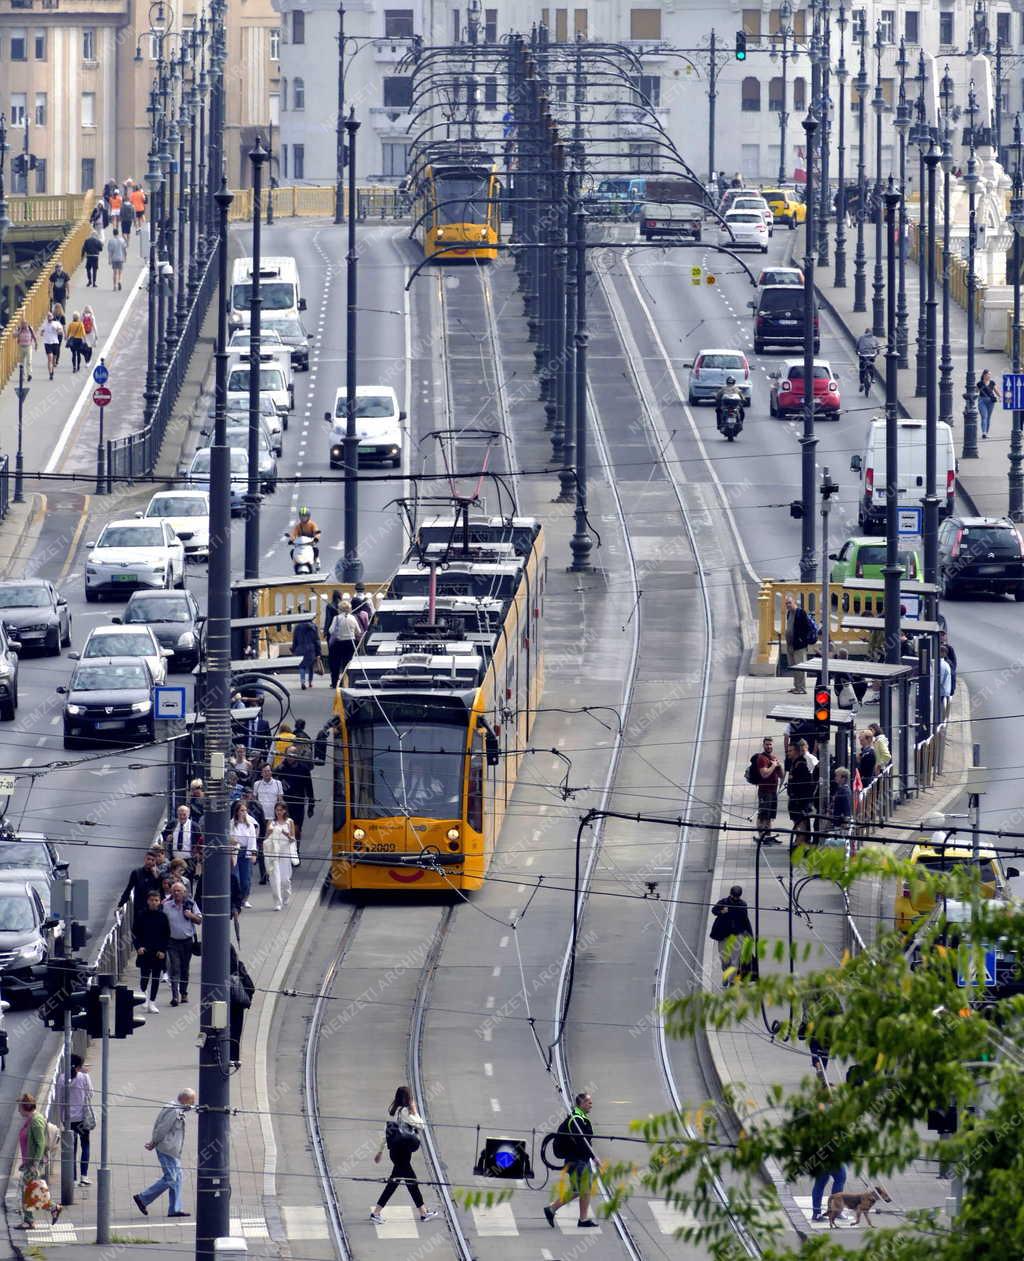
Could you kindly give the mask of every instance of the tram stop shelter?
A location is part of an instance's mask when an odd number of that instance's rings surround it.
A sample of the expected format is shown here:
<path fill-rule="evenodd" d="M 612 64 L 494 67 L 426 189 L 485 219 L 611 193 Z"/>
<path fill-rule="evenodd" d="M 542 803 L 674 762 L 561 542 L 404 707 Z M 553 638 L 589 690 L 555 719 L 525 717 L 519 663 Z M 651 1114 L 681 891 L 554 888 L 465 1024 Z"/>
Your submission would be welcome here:
<path fill-rule="evenodd" d="M 853 741 L 854 723 L 854 715 L 848 711 L 840 710 L 832 710 L 830 718 L 830 738 L 834 736 L 837 764 L 850 764 Z M 815 726 L 813 705 L 809 699 L 808 703 L 794 702 L 785 702 L 777 704 L 770 709 L 767 715 L 768 720 L 790 725 L 797 724 L 797 731 L 793 734 L 798 734 L 801 726 L 805 723 L 808 730 Z"/>

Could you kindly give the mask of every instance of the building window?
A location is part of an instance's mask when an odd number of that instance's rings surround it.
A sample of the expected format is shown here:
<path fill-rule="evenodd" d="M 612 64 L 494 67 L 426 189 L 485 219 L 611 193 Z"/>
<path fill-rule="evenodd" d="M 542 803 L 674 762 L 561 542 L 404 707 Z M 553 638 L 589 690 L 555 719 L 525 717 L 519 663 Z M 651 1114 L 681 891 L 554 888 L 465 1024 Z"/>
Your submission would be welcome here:
<path fill-rule="evenodd" d="M 879 27 L 883 43 L 887 44 L 891 44 L 895 43 L 895 32 L 896 26 L 895 19 L 896 15 L 894 10 L 881 10 L 879 16 Z"/>
<path fill-rule="evenodd" d="M 42 127 L 47 127 L 47 94 L 44 92 L 35 92 L 34 117 L 35 126 Z"/>
<path fill-rule="evenodd" d="M 294 44 L 304 44 L 305 40 L 305 13 L 301 10 L 294 10 L 292 14 L 292 21 L 291 42 Z"/>
<path fill-rule="evenodd" d="M 741 93 L 741 107 L 743 112 L 761 112 L 761 84 L 759 79 L 753 75 L 743 78 Z"/>
<path fill-rule="evenodd" d="M 866 11 L 863 9 L 857 9 L 852 11 L 851 16 L 851 33 L 853 41 L 855 44 L 860 40 L 862 35 L 866 30 Z"/>
<path fill-rule="evenodd" d="M 555 100 L 557 104 L 564 105 L 568 103 L 568 76 L 565 74 L 559 74 L 555 76 Z"/>
<path fill-rule="evenodd" d="M 383 141 L 382 145 L 383 167 L 383 177 L 401 179 L 408 173 L 409 144 L 403 141 Z"/>
<path fill-rule="evenodd" d="M 95 174 L 96 162 L 95 158 L 83 158 L 81 161 L 81 191 L 85 192 L 96 189 L 96 179 Z"/>
<path fill-rule="evenodd" d="M 283 111 L 288 109 L 288 81 L 286 77 L 282 76 L 280 80 L 280 107 Z"/>
<path fill-rule="evenodd" d="M 384 13 L 384 37 L 390 39 L 409 38 L 414 34 L 413 24 L 413 9 L 386 9 Z"/>
<path fill-rule="evenodd" d="M 574 34 L 578 39 L 588 39 L 588 9 L 578 8 L 574 10 Z"/>
<path fill-rule="evenodd" d="M 630 40 L 658 40 L 662 39 L 661 10 L 657 8 L 635 8 L 630 10 Z"/>
<path fill-rule="evenodd" d="M 10 61 L 25 61 L 27 58 L 27 30 L 24 28 L 13 28 L 10 33 Z"/>
<path fill-rule="evenodd" d="M 45 194 L 47 190 L 46 185 L 46 159 L 37 156 L 35 171 L 35 192 L 38 194 Z"/>
<path fill-rule="evenodd" d="M 942 46 L 952 46 L 954 42 L 954 14 L 951 12 L 940 12 L 939 17 L 939 41 Z"/>
<path fill-rule="evenodd" d="M 484 82 L 484 109 L 489 110 L 496 110 L 498 107 L 498 80 L 496 76 L 486 76 Z"/>
<path fill-rule="evenodd" d="M 920 16 L 918 11 L 906 10 L 904 20 L 904 32 L 906 43 L 915 45 L 919 43 L 919 18 Z"/>
<path fill-rule="evenodd" d="M 304 110 L 305 106 L 305 98 L 304 79 L 300 77 L 295 77 L 292 83 L 292 106 L 293 110 L 298 111 Z"/>
<path fill-rule="evenodd" d="M 793 14 L 793 29 L 795 37 L 802 40 L 806 38 L 806 10 L 800 10 Z"/>
<path fill-rule="evenodd" d="M 452 9 L 452 42 L 457 45 L 460 41 L 460 12 L 458 8 Z"/>
<path fill-rule="evenodd" d="M 743 9 L 742 14 L 742 28 L 748 39 L 759 40 L 762 33 L 762 13 L 760 9 Z"/>
<path fill-rule="evenodd" d="M 996 14 L 996 36 L 997 46 L 1008 47 L 1011 41 L 1011 14 L 1008 12 L 1001 12 Z"/>
<path fill-rule="evenodd" d="M 27 99 L 27 93 L 12 93 L 10 99 L 10 112 L 9 123 L 11 127 L 23 127 L 26 121 Z"/>
<path fill-rule="evenodd" d="M 760 176 L 760 147 L 755 144 L 742 144 L 741 149 L 741 173 L 745 178 L 756 179 Z M 777 159 L 774 167 L 777 169 Z"/>
<path fill-rule="evenodd" d="M 282 179 L 288 179 L 288 168 L 289 146 L 283 143 L 280 147 L 280 166 Z"/>
<path fill-rule="evenodd" d="M 96 28 L 92 27 L 86 27 L 82 29 L 82 59 L 86 62 L 96 62 Z"/>
<path fill-rule="evenodd" d="M 269 53 L 270 59 L 276 62 L 280 59 L 281 32 L 279 27 L 270 28 L 269 37 Z"/>
<path fill-rule="evenodd" d="M 794 78 L 793 91 L 793 107 L 795 111 L 803 111 L 807 109 L 806 98 L 806 92 L 807 84 L 805 79 L 801 77 Z"/>
<path fill-rule="evenodd" d="M 384 107 L 389 109 L 408 110 L 412 105 L 412 76 L 385 76 L 383 80 L 383 101 Z"/>
<path fill-rule="evenodd" d="M 781 76 L 775 76 L 769 82 L 769 99 L 768 108 L 770 112 L 782 112 L 785 107 L 783 80 Z"/>
<path fill-rule="evenodd" d="M 96 94 L 93 92 L 83 92 L 81 96 L 81 116 L 80 120 L 82 128 L 93 128 L 96 126 L 95 117 L 95 108 Z"/>
<path fill-rule="evenodd" d="M 296 181 L 304 179 L 304 144 L 295 144 L 292 146 L 293 152 L 293 177 Z"/>
<path fill-rule="evenodd" d="M 47 33 L 45 28 L 38 28 L 33 31 L 33 38 L 34 58 L 37 60 L 45 61 L 47 57 Z"/>
<path fill-rule="evenodd" d="M 269 104 L 269 121 L 271 128 L 275 127 L 280 125 L 280 114 L 281 106 L 279 93 L 275 92 L 269 94 L 268 98 Z"/>
<path fill-rule="evenodd" d="M 658 146 L 646 144 L 630 144 L 629 149 L 629 168 L 639 174 L 651 174 L 658 172 Z"/>
<path fill-rule="evenodd" d="M 888 79 L 884 78 L 881 81 L 882 96 L 887 110 L 891 111 L 895 107 L 896 93 L 896 81 L 891 78 Z"/>
<path fill-rule="evenodd" d="M 484 21 L 485 41 L 488 43 L 496 43 L 498 38 L 498 9 L 490 8 L 484 11 Z"/>
<path fill-rule="evenodd" d="M 635 92 L 634 102 L 637 106 L 656 108 L 660 106 L 660 76 L 642 75 L 629 77 Z"/>

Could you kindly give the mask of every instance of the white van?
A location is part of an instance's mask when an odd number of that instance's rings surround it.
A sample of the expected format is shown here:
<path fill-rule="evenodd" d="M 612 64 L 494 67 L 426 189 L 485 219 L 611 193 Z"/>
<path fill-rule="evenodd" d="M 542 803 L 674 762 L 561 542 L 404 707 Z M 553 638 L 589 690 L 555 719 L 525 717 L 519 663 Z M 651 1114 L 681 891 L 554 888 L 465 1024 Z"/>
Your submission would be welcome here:
<path fill-rule="evenodd" d="M 386 385 L 356 386 L 356 406 L 355 411 L 356 431 L 359 441 L 358 454 L 361 461 L 378 460 L 396 467 L 401 465 L 404 442 L 404 424 L 407 414 L 400 409 L 395 389 Z M 336 391 L 334 412 L 325 412 L 323 419 L 332 426 L 329 459 L 331 469 L 344 467 L 344 442 L 347 424 L 347 393 L 344 387 Z"/>
<path fill-rule="evenodd" d="M 858 520 L 861 530 L 867 534 L 884 530 L 886 515 L 886 420 L 877 416 L 868 422 L 863 456 L 855 455 L 851 458 L 851 469 L 859 474 L 863 484 L 858 506 Z M 918 419 L 898 419 L 898 499 L 900 507 L 919 507 L 926 493 L 926 422 Z M 937 422 L 936 483 L 940 520 L 953 512 L 957 467 L 952 429 L 946 422 Z"/>
<path fill-rule="evenodd" d="M 259 367 L 259 393 L 272 399 L 286 430 L 288 426 L 288 415 L 292 405 L 292 398 L 284 372 L 279 363 L 271 361 Z M 249 363 L 238 360 L 228 366 L 226 403 L 234 411 L 237 406 L 248 407 L 250 368 Z"/>
<path fill-rule="evenodd" d="M 301 295 L 298 272 L 294 257 L 272 257 L 261 259 L 259 273 L 261 305 L 261 315 L 270 319 L 296 315 L 307 308 L 305 300 Z M 250 319 L 249 307 L 252 295 L 253 260 L 250 256 L 234 260 L 229 305 L 229 324 L 232 329 L 248 326 Z"/>

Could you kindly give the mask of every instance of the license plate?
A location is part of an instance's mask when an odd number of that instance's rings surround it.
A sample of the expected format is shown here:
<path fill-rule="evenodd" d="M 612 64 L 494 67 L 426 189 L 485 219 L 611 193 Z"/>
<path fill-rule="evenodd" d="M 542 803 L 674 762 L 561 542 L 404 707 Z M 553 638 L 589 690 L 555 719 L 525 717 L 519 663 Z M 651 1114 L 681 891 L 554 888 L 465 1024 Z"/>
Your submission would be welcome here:
<path fill-rule="evenodd" d="M 976 568 L 976 572 L 981 575 L 1002 575 L 1006 573 L 1006 567 L 999 565 L 983 565 Z"/>
<path fill-rule="evenodd" d="M 793 326 L 797 325 L 798 321 L 796 320 L 780 320 L 779 323 L 782 326 Z"/>
<path fill-rule="evenodd" d="M 132 573 L 133 574 L 117 574 L 112 577 L 115 582 L 137 582 L 137 575 Z"/>
<path fill-rule="evenodd" d="M 123 720 L 118 720 L 116 721 L 107 721 L 97 722 L 95 726 L 97 730 L 103 730 L 119 728 L 123 726 Z"/>

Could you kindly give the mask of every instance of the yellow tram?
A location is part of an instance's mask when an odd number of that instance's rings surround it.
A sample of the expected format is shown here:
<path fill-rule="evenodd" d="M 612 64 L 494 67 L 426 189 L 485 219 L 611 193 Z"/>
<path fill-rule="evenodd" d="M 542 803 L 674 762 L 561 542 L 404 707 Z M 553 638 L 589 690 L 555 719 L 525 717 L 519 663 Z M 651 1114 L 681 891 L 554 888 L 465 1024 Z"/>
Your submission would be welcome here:
<path fill-rule="evenodd" d="M 485 876 L 532 728 L 543 687 L 542 625 L 545 576 L 542 530 L 534 519 L 475 517 L 459 524 L 438 518 L 423 524 L 348 667 L 335 699 L 332 882 L 339 890 L 441 892 L 479 889 Z"/>
<path fill-rule="evenodd" d="M 436 162 L 426 167 L 418 185 L 414 213 L 418 238 L 427 257 L 434 257 L 440 262 L 494 260 L 501 232 L 501 185 L 494 162 L 487 155 L 467 153 Z"/>

